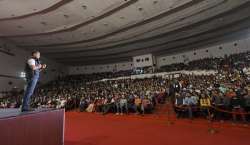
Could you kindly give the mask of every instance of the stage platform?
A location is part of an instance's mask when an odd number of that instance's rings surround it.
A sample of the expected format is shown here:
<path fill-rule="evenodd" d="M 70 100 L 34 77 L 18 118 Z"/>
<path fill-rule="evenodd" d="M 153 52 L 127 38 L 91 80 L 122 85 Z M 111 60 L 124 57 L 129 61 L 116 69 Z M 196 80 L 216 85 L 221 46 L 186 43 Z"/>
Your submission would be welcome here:
<path fill-rule="evenodd" d="M 21 112 L 20 109 L 0 109 L 0 140 L 1 144 L 6 145 L 64 145 L 64 123 L 65 113 L 64 109 L 38 109 L 34 111 L 30 112 Z"/>

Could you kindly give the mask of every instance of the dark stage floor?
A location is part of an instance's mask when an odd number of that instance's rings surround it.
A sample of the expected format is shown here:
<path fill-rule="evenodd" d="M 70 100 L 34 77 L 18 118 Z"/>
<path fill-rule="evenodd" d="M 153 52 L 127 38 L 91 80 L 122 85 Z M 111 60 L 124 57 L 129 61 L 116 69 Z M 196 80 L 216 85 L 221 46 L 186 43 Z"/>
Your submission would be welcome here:
<path fill-rule="evenodd" d="M 54 109 L 44 109 L 46 108 L 42 109 L 36 109 L 35 111 L 27 112 L 21 112 L 21 109 L 17 108 L 13 109 L 0 109 L 0 119 L 4 118 L 17 117 L 15 116 L 26 115 L 35 113 L 42 112 L 52 110 Z"/>

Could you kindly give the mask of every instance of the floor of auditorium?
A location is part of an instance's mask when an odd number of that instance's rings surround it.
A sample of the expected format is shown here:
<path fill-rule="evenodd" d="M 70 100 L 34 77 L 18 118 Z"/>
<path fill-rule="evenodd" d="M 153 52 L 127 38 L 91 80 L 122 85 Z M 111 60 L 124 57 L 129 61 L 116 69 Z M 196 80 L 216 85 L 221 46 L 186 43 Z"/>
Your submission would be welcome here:
<path fill-rule="evenodd" d="M 81 113 L 76 111 L 74 112 L 66 112 L 66 119 L 65 145 L 182 145 L 186 144 L 191 145 L 214 145 L 212 144 L 221 145 L 249 145 L 250 131 L 249 126 L 244 126 L 241 124 L 234 125 L 228 122 L 216 122 L 211 125 L 209 122 L 204 119 L 196 119 L 192 121 L 185 119 L 178 120 L 170 116 L 170 121 L 167 121 L 169 117 L 165 114 L 160 115 L 158 114 L 142 116 L 131 115 L 117 116 L 113 114 L 104 115 L 93 113 Z M 216 133 L 210 133 L 209 128 L 215 129 Z M 168 123 L 173 121 L 173 124 Z"/>

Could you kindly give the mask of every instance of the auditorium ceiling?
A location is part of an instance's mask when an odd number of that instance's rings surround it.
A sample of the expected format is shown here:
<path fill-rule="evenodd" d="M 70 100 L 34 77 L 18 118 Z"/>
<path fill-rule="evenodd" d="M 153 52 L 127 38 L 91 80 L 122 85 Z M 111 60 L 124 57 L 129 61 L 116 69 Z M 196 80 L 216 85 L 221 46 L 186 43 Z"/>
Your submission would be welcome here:
<path fill-rule="evenodd" d="M 26 50 L 40 50 L 46 56 L 58 62 L 68 65 L 100 64 L 117 62 L 130 60 L 134 56 L 144 54 L 151 53 L 157 56 L 162 55 L 166 55 L 178 52 L 197 49 L 197 48 L 220 40 L 230 34 L 246 30 L 250 27 L 250 0 L 39 0 L 27 0 L 23 1 L 17 0 L 0 0 L 0 39 L 5 39 Z"/>

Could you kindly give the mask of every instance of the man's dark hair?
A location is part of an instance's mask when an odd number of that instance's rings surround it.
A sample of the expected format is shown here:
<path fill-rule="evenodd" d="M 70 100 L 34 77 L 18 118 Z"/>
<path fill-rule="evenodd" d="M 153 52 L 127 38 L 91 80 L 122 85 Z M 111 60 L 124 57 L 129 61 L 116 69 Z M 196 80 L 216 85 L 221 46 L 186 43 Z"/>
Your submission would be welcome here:
<path fill-rule="evenodd" d="M 33 50 L 35 51 L 32 51 L 31 55 L 32 53 L 32 57 L 35 53 L 41 53 L 37 50 Z"/>

